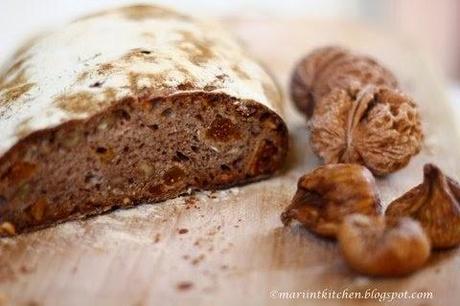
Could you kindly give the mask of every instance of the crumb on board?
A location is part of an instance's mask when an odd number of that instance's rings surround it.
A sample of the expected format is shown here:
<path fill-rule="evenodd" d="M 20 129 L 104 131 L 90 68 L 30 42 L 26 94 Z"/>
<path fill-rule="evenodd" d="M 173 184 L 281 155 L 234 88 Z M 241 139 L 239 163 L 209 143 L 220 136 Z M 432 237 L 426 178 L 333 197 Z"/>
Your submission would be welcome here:
<path fill-rule="evenodd" d="M 189 230 L 185 228 L 182 228 L 178 230 L 178 233 L 181 234 L 185 234 L 189 232 Z"/>
<path fill-rule="evenodd" d="M 193 283 L 188 281 L 181 281 L 183 282 L 179 282 L 176 287 L 177 289 L 177 290 L 181 291 L 185 291 L 193 288 Z"/>
<path fill-rule="evenodd" d="M 194 258 L 191 262 L 192 265 L 197 265 L 202 261 L 204 260 L 205 256 L 204 254 L 200 254 L 198 257 Z"/>

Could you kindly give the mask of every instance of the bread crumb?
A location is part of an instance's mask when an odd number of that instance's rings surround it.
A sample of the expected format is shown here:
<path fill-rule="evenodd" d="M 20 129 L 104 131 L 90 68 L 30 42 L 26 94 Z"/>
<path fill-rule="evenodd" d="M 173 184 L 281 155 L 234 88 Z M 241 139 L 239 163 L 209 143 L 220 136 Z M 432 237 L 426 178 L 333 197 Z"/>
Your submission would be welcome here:
<path fill-rule="evenodd" d="M 199 256 L 195 258 L 191 261 L 192 265 L 196 265 L 200 263 L 200 262 L 204 260 L 205 256 L 206 255 L 203 254 L 199 255 Z"/>
<path fill-rule="evenodd" d="M 185 228 L 181 228 L 183 229 L 179 229 L 178 233 L 180 234 L 184 234 L 188 233 L 189 230 Z"/>
<path fill-rule="evenodd" d="M 176 287 L 177 289 L 177 290 L 181 291 L 185 291 L 191 289 L 193 287 L 193 283 L 188 281 L 181 281 L 183 282 L 179 282 Z"/>

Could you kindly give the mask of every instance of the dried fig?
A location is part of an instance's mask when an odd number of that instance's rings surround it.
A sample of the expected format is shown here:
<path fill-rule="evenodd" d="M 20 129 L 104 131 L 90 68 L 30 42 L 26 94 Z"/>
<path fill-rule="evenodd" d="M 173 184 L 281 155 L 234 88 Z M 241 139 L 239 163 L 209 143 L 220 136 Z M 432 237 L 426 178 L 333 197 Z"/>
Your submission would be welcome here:
<path fill-rule="evenodd" d="M 385 213 L 390 222 L 395 222 L 399 217 L 409 216 L 419 221 L 429 237 L 433 248 L 439 249 L 452 247 L 460 244 L 460 186 L 456 181 L 444 175 L 439 168 L 432 164 L 426 164 L 424 167 L 424 179 L 421 184 L 413 188 L 399 198 L 393 201 L 388 207 Z"/>
<path fill-rule="evenodd" d="M 401 218 L 392 226 L 387 225 L 383 216 L 373 217 L 358 214 L 354 214 L 345 218 L 338 231 L 338 239 L 341 250 L 346 261 L 351 268 L 363 274 L 374 276 L 401 276 L 412 272 L 420 268 L 427 260 L 430 254 L 430 242 L 425 232 L 418 222 L 409 218 Z"/>
<path fill-rule="evenodd" d="M 386 69 L 371 58 L 353 54 L 341 48 L 330 47 L 320 49 L 303 59 L 298 65 L 294 73 L 291 84 L 292 96 L 297 105 L 311 120 L 309 125 L 311 132 L 310 141 L 314 151 L 318 155 L 327 163 L 356 163 L 364 165 L 376 175 L 384 175 L 395 171 L 405 166 L 413 155 L 419 153 L 423 136 L 419 117 L 416 106 L 413 100 L 399 91 L 395 77 Z"/>
<path fill-rule="evenodd" d="M 380 202 L 374 179 L 370 171 L 361 165 L 353 164 L 332 164 L 321 166 L 310 173 L 301 177 L 298 182 L 298 189 L 291 203 L 281 215 L 282 222 L 287 226 L 294 218 L 311 231 L 319 235 L 334 238 L 336 234 L 338 227 L 345 216 L 352 213 L 360 213 L 370 215 L 375 215 L 379 214 L 381 209 Z"/>

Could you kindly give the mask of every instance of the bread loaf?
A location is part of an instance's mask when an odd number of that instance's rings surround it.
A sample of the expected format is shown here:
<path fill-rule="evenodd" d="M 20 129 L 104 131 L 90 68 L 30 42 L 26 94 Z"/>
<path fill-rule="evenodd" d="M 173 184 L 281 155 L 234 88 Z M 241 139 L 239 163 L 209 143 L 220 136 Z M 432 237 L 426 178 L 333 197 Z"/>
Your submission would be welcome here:
<path fill-rule="evenodd" d="M 44 227 L 67 220 L 98 214 L 119 207 L 127 207 L 146 202 L 157 202 L 180 195 L 191 189 L 217 189 L 250 182 L 270 176 L 281 167 L 286 155 L 288 142 L 287 127 L 280 116 L 281 96 L 276 85 L 264 69 L 251 59 L 231 36 L 214 24 L 194 19 L 171 10 L 152 6 L 131 6 L 106 11 L 80 19 L 55 32 L 41 36 L 22 47 L 0 76 L 0 223 L 5 235 Z"/>

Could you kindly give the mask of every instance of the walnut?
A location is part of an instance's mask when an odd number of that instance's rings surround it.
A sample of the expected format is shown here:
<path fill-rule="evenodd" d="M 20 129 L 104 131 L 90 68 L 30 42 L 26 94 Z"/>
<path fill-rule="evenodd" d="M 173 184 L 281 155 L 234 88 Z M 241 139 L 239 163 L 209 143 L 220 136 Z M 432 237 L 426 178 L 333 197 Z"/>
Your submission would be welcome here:
<path fill-rule="evenodd" d="M 16 234 L 16 229 L 14 225 L 12 223 L 8 222 L 4 222 L 0 224 L 0 237 L 3 236 L 12 236 Z"/>
<path fill-rule="evenodd" d="M 409 216 L 419 221 L 429 237 L 433 248 L 439 249 L 452 247 L 460 244 L 460 186 L 457 182 L 443 174 L 439 168 L 432 164 L 426 164 L 424 167 L 424 179 L 421 184 L 413 188 L 390 204 L 385 213 L 388 219 L 395 223 L 399 217 Z"/>
<path fill-rule="evenodd" d="M 400 92 L 395 78 L 392 73 L 370 58 L 353 54 L 341 48 L 329 47 L 317 50 L 302 60 L 295 69 L 291 83 L 292 96 L 299 109 L 311 119 L 309 125 L 311 133 L 310 141 L 314 151 L 318 155 L 327 163 L 356 163 L 364 165 L 376 175 L 384 175 L 395 171 L 405 166 L 413 155 L 419 153 L 423 136 L 419 117 L 416 106 L 412 99 Z"/>
<path fill-rule="evenodd" d="M 401 218 L 392 226 L 387 225 L 383 216 L 373 217 L 357 214 L 353 214 L 345 218 L 338 231 L 338 241 L 343 255 L 347 263 L 355 270 L 366 275 L 377 276 L 401 276 L 412 272 L 420 268 L 426 262 L 430 255 L 430 243 L 426 234 L 418 222 L 409 218 Z"/>
<path fill-rule="evenodd" d="M 301 177 L 298 182 L 298 189 L 291 203 L 281 215 L 282 222 L 287 226 L 294 218 L 311 231 L 319 235 L 334 238 L 341 222 L 347 214 L 356 213 L 371 215 L 375 215 L 379 214 L 381 209 L 380 202 L 374 179 L 370 171 L 361 165 L 353 164 L 332 164 L 321 166 L 310 173 Z"/>

